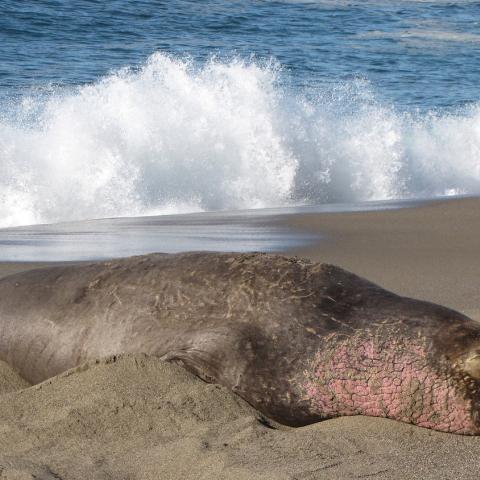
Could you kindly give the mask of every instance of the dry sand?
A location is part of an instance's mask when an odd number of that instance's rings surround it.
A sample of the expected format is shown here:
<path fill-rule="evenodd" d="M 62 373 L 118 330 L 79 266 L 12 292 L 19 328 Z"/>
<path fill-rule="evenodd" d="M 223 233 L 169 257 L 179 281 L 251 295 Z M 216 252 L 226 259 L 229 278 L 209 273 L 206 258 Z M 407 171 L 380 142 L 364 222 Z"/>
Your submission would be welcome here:
<path fill-rule="evenodd" d="M 476 438 L 443 434 L 388 420 L 362 417 L 341 418 L 298 429 L 263 424 L 254 410 L 226 388 L 205 383 L 177 366 L 164 363 L 153 357 L 135 355 L 106 360 L 70 371 L 39 385 L 0 396 L 0 476 L 1 480 L 106 479 L 118 480 L 137 479 L 295 479 L 299 480 L 368 478 L 383 479 L 477 479 L 480 465 L 480 444 Z"/>
<path fill-rule="evenodd" d="M 468 437 L 436 432 L 384 419 L 361 417 L 348 417 L 331 420 L 307 427 L 292 429 L 266 422 L 251 408 L 232 393 L 221 387 L 205 383 L 180 368 L 142 355 L 105 360 L 70 371 L 31 388 L 7 365 L 0 363 L 0 480 L 65 479 L 289 479 L 293 480 L 366 478 L 387 479 L 478 479 L 480 474 L 480 437 Z M 289 222 L 297 228 L 311 229 L 327 236 L 318 246 L 294 253 L 343 266 L 400 293 L 445 304 L 480 318 L 480 202 L 477 198 L 438 203 L 410 210 L 344 214 L 317 214 L 289 217 Z M 35 264 L 2 264 L 0 275 L 39 266 Z"/>
<path fill-rule="evenodd" d="M 9 365 L 2 361 L 0 361 L 0 396 L 4 394 L 20 390 L 29 387 L 30 385 L 27 381 L 20 377 Z"/>

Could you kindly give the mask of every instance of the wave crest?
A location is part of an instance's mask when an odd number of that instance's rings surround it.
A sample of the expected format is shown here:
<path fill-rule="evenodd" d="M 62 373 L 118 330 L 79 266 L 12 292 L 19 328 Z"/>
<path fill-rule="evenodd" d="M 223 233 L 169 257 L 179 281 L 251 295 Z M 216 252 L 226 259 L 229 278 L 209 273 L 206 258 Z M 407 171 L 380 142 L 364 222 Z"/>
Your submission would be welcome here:
<path fill-rule="evenodd" d="M 5 226 L 103 217 L 281 206 L 291 204 L 375 200 L 420 196 L 427 197 L 456 193 L 480 193 L 480 107 L 474 106 L 460 112 L 445 114 L 421 114 L 401 113 L 377 100 L 367 82 L 357 80 L 316 92 L 299 92 L 282 85 L 282 69 L 274 62 L 264 63 L 239 59 L 223 61 L 213 59 L 200 66 L 187 59 L 178 59 L 157 52 L 138 70 L 127 69 L 113 73 L 94 84 L 56 92 L 26 96 L 4 107 L 0 122 L 0 225 Z"/>

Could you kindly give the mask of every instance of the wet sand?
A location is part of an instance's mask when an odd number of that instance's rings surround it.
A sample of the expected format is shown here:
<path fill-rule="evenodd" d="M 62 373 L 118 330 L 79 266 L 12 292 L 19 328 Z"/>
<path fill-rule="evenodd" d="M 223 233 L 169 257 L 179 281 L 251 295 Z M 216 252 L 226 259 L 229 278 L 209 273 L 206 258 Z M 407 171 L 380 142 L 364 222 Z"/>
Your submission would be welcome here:
<path fill-rule="evenodd" d="M 59 263 L 51 262 L 0 262 L 0 278 L 9 275 L 22 272 L 22 271 L 26 271 L 37 268 L 41 268 L 46 267 L 50 265 L 56 265 Z"/>
<path fill-rule="evenodd" d="M 382 479 L 477 479 L 480 471 L 480 438 L 440 433 L 384 419 L 361 417 L 348 417 L 331 420 L 307 427 L 292 429 L 262 421 L 258 413 L 226 389 L 205 383 L 176 366 L 165 364 L 154 358 L 137 355 L 101 361 L 67 372 L 36 386 L 28 387 L 6 364 L 0 363 L 0 479 L 193 479 L 289 479 L 293 480 L 369 478 Z M 324 239 L 312 247 L 295 249 L 292 253 L 343 266 L 396 292 L 450 306 L 480 319 L 480 199 L 462 199 L 425 205 L 414 209 L 373 212 L 292 215 L 286 220 L 291 227 L 321 233 Z M 0 265 L 0 276 L 43 264 L 4 263 Z"/>
<path fill-rule="evenodd" d="M 384 211 L 340 213 L 306 214 L 287 217 L 287 223 L 294 228 L 322 234 L 323 240 L 312 247 L 293 249 L 292 253 L 307 257 L 320 262 L 335 264 L 367 278 L 396 293 L 445 305 L 480 320 L 480 198 L 465 198 L 435 202 L 418 207 Z"/>

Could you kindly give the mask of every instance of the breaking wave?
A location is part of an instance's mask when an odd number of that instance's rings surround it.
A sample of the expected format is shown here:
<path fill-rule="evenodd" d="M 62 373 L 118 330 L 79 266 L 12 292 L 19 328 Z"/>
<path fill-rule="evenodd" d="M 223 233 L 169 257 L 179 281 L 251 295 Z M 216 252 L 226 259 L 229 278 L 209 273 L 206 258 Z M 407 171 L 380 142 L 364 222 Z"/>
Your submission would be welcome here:
<path fill-rule="evenodd" d="M 277 63 L 238 59 L 222 60 L 212 59 L 203 64 L 158 53 L 151 56 L 141 68 L 117 71 L 90 85 L 24 94 L 19 99 L 2 102 L 0 117 L 0 226 L 7 226 L 93 218 L 323 203 L 480 193 L 480 106 L 476 105 L 453 112 L 403 113 L 379 100 L 367 81 L 355 80 L 320 90 L 299 91 L 288 86 L 288 76 Z"/>

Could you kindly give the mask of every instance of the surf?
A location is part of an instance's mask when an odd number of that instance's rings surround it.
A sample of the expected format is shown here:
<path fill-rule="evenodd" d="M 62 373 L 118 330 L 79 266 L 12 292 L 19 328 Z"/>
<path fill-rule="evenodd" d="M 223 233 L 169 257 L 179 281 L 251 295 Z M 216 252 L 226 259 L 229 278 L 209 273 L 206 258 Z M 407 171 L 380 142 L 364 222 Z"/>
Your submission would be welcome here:
<path fill-rule="evenodd" d="M 290 72 L 275 60 L 233 57 L 228 59 L 211 58 L 206 63 L 156 52 L 143 65 L 114 71 L 94 83 L 72 87 L 47 86 L 0 102 L 0 227 L 97 218 L 275 207 L 328 203 L 434 197 L 448 195 L 480 193 L 480 105 L 474 104 L 452 110 L 406 111 L 386 102 L 367 80 L 358 78 L 329 85 L 300 88 L 289 82 Z"/>

